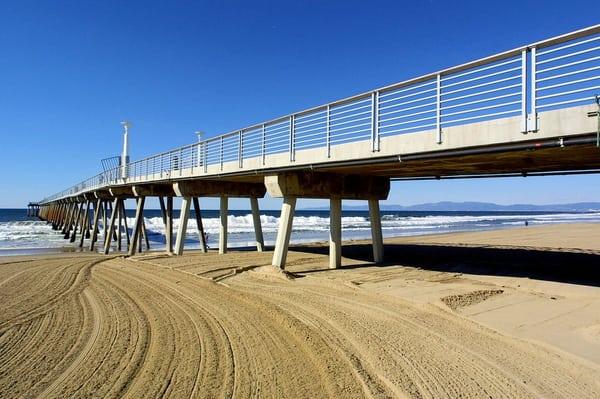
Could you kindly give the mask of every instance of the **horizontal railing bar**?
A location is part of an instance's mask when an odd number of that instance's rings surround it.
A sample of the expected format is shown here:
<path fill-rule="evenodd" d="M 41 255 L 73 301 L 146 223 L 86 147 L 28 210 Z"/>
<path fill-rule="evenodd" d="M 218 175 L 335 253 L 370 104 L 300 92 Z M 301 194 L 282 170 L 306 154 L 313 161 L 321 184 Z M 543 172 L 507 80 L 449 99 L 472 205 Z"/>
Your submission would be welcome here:
<path fill-rule="evenodd" d="M 453 120 L 444 121 L 443 120 L 442 125 L 446 124 L 453 123 L 470 120 L 479 119 L 488 117 L 493 116 L 497 116 L 515 113 L 520 111 L 517 109 L 513 110 L 505 111 L 493 113 L 469 117 L 461 118 Z"/>
<path fill-rule="evenodd" d="M 593 61 L 600 59 L 600 56 L 597 56 L 593 57 L 581 60 L 574 61 L 569 63 L 563 64 L 556 66 L 550 67 L 543 69 L 537 69 L 536 74 L 536 75 L 554 70 L 563 68 L 580 64 Z"/>
<path fill-rule="evenodd" d="M 486 67 L 479 68 L 461 73 L 459 74 L 447 75 L 441 78 L 442 82 L 473 74 L 487 70 L 511 64 L 522 60 L 519 58 L 514 58 L 500 63 L 486 66 Z"/>
<path fill-rule="evenodd" d="M 340 117 L 330 117 L 330 124 L 339 123 L 346 123 L 344 122 L 338 122 L 345 119 L 352 118 L 363 115 L 367 114 L 369 115 L 371 114 L 370 105 L 368 110 L 356 113 L 350 114 L 345 115 Z"/>
<path fill-rule="evenodd" d="M 307 114 L 305 117 L 301 118 L 295 118 L 295 123 L 303 124 L 306 123 L 326 117 L 327 113 L 325 112 L 326 110 L 325 111 L 321 111 L 314 113 Z"/>
<path fill-rule="evenodd" d="M 435 102 L 431 102 L 424 104 L 399 109 L 386 112 L 379 112 L 379 117 L 394 114 L 398 114 L 398 113 L 429 106 L 433 106 L 437 104 L 437 102 L 433 101 Z M 435 107 L 431 109 L 435 112 Z"/>
<path fill-rule="evenodd" d="M 537 96 L 538 101 L 539 100 L 548 98 L 552 98 L 566 95 L 578 93 L 591 90 L 596 90 L 600 89 L 600 86 L 591 86 L 593 87 L 589 87 L 572 90 L 559 93 L 555 93 L 542 96 Z"/>
<path fill-rule="evenodd" d="M 316 127 L 314 128 L 301 131 L 295 131 L 295 136 L 298 137 L 303 137 L 307 135 L 307 133 L 311 134 L 311 132 L 316 132 L 324 134 L 326 131 L 326 127 L 324 126 L 320 127 Z"/>
<path fill-rule="evenodd" d="M 537 57 L 541 56 L 565 49 L 591 42 L 593 41 L 600 40 L 600 36 L 597 36 L 592 38 L 580 41 L 562 46 L 545 50 L 539 51 L 537 53 Z"/>
<path fill-rule="evenodd" d="M 411 104 L 422 101 L 434 98 L 437 98 L 437 94 L 434 94 L 434 95 L 422 97 L 422 98 L 407 101 L 396 104 L 389 105 L 381 107 L 379 107 L 379 110 L 382 110 L 399 107 L 403 105 Z"/>
<path fill-rule="evenodd" d="M 426 110 L 402 115 L 389 118 L 379 118 L 379 122 L 382 123 L 394 120 L 403 119 L 408 117 L 420 115 L 428 113 L 435 113 L 437 109 L 430 109 Z"/>
<path fill-rule="evenodd" d="M 381 125 L 381 127 L 386 127 L 386 128 L 403 125 L 410 124 L 418 122 L 420 122 L 428 120 L 435 120 L 437 115 L 433 115 L 433 116 L 415 119 L 407 121 L 394 123 L 391 124 Z"/>
<path fill-rule="evenodd" d="M 437 83 L 435 82 L 437 81 L 434 80 L 420 84 L 404 88 L 404 89 L 389 91 L 391 92 L 383 93 L 379 94 L 379 98 L 383 98 L 412 90 L 418 89 L 419 88 L 428 86 Z"/>
<path fill-rule="evenodd" d="M 600 80 L 600 75 L 597 76 L 589 77 L 570 81 L 566 82 L 559 83 L 552 85 L 541 87 L 536 88 L 536 91 L 541 91 L 555 88 L 584 82 L 588 81 L 592 81 L 597 79 Z"/>
<path fill-rule="evenodd" d="M 548 59 L 536 62 L 537 65 L 540 65 L 548 63 L 562 59 L 571 57 L 587 53 L 598 50 L 600 49 L 600 46 L 598 46 L 591 48 L 582 50 L 575 52 L 563 55 Z"/>
<path fill-rule="evenodd" d="M 540 78 L 537 79 L 537 83 L 539 83 L 545 81 L 564 77 L 579 74 L 596 70 L 600 69 L 600 66 L 594 66 L 596 67 L 592 67 L 574 71 L 568 72 L 562 74 L 549 76 L 550 77 Z"/>
<path fill-rule="evenodd" d="M 442 114 L 442 118 L 450 116 L 465 114 L 485 110 L 499 108 L 517 104 L 519 104 L 522 102 L 519 100 L 517 101 L 505 102 L 503 103 L 495 104 L 488 106 L 481 107 L 470 109 L 458 111 L 450 113 Z"/>
<path fill-rule="evenodd" d="M 441 96 L 443 96 L 456 93 L 474 89 L 476 88 L 488 86 L 500 83 L 507 81 L 518 79 L 522 78 L 521 77 L 520 75 L 500 79 L 475 85 L 464 88 L 457 89 L 446 92 L 442 91 Z"/>
<path fill-rule="evenodd" d="M 350 125 L 348 124 L 363 121 L 370 121 L 368 122 L 364 122 L 359 124 L 359 125 L 370 124 L 370 122 L 371 118 L 369 117 L 367 118 L 362 118 L 354 119 L 350 121 L 342 123 L 338 123 L 337 125 L 331 125 L 329 129 L 330 132 L 334 132 L 339 130 L 342 129 L 346 129 L 346 126 L 356 126 L 354 125 Z"/>
<path fill-rule="evenodd" d="M 354 108 L 347 109 L 343 110 L 345 111 L 337 112 L 339 110 L 335 110 L 336 112 L 333 110 L 330 111 L 330 119 L 334 117 L 334 116 L 338 116 L 340 115 L 349 113 L 357 111 L 357 110 L 369 108 L 372 106 L 370 105 L 372 104 L 368 103 L 365 105 L 361 105 Z"/>
<path fill-rule="evenodd" d="M 332 136 L 331 141 L 334 142 L 338 140 L 339 140 L 340 137 L 346 136 L 351 134 L 356 136 L 356 135 L 360 133 L 364 133 L 365 136 L 368 136 L 370 132 L 370 129 L 361 129 L 359 130 L 355 130 L 350 132 L 340 133 L 334 136 Z M 360 135 L 357 136 L 360 137 Z"/>
<path fill-rule="evenodd" d="M 579 102 L 588 101 L 593 101 L 595 100 L 595 96 L 589 96 L 587 97 L 569 100 L 562 101 L 548 104 L 538 105 L 537 105 L 536 109 L 541 109 L 554 106 L 568 104 Z"/>
<path fill-rule="evenodd" d="M 399 129 L 396 129 L 389 131 L 379 133 L 382 135 L 391 135 L 395 133 L 411 131 L 413 131 L 416 129 L 420 129 L 430 127 L 435 127 L 437 123 L 432 123 L 434 124 L 428 124 L 417 126 Z"/>
<path fill-rule="evenodd" d="M 326 137 L 324 136 L 318 136 L 316 137 L 308 138 L 304 139 L 301 141 L 297 141 L 296 144 L 299 147 L 306 143 L 318 141 L 325 143 L 326 139 Z"/>
<path fill-rule="evenodd" d="M 384 104 L 400 100 L 405 98 L 409 98 L 417 96 L 422 94 L 427 93 L 434 91 L 438 89 L 435 87 L 429 89 L 423 90 L 406 95 L 395 97 L 385 100 L 381 100 L 381 96 L 380 98 L 379 105 Z"/>
<path fill-rule="evenodd" d="M 517 71 L 521 71 L 521 67 L 519 64 L 519 66 L 512 68 L 507 69 L 476 77 L 469 79 L 452 83 L 450 84 L 442 85 L 442 89 L 459 85 L 491 77 L 504 74 L 511 72 Z"/>
<path fill-rule="evenodd" d="M 498 96 L 485 98 L 483 99 L 471 101 L 454 105 L 440 107 L 440 110 L 444 111 L 443 110 L 456 108 L 474 104 L 487 102 L 499 99 L 516 96 L 522 94 L 519 92 L 515 92 L 511 93 Z"/>
<path fill-rule="evenodd" d="M 334 133 L 351 129 L 355 129 L 359 127 L 365 126 L 369 126 L 372 124 L 368 123 L 361 123 L 363 124 L 358 124 L 346 127 L 341 127 L 337 129 L 330 129 L 330 133 L 334 136 Z"/>

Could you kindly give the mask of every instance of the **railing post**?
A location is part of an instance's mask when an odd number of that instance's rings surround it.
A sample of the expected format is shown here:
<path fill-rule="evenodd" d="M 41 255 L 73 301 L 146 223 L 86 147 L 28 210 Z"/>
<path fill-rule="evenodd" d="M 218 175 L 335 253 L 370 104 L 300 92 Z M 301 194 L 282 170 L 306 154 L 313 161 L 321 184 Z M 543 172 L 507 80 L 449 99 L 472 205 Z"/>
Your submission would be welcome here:
<path fill-rule="evenodd" d="M 376 152 L 380 150 L 379 139 L 379 113 L 378 111 L 379 93 L 376 91 L 372 93 L 372 101 L 371 107 L 372 112 L 371 121 L 372 121 L 371 136 L 372 151 Z"/>
<path fill-rule="evenodd" d="M 207 157 L 207 153 L 208 141 L 207 143 L 206 141 L 202 143 L 203 161 L 204 168 L 204 172 L 207 173 L 208 164 Z"/>
<path fill-rule="evenodd" d="M 295 128 L 295 119 L 294 115 L 290 116 L 289 137 L 289 152 L 290 160 L 291 162 L 295 161 L 295 136 L 294 132 Z"/>
<path fill-rule="evenodd" d="M 331 142 L 330 121 L 330 105 L 327 105 L 326 114 L 326 144 L 327 150 L 326 148 L 327 154 L 327 158 L 331 158 Z"/>
<path fill-rule="evenodd" d="M 527 117 L 528 119 L 527 110 L 527 49 L 523 49 L 521 53 L 521 133 L 527 133 Z"/>
<path fill-rule="evenodd" d="M 223 157 L 224 143 L 224 139 L 222 135 L 220 138 L 220 169 L 222 172 L 223 168 Z"/>
<path fill-rule="evenodd" d="M 241 130 L 238 135 L 239 135 L 238 140 L 239 141 L 238 146 L 238 154 L 239 168 L 242 168 L 243 166 L 243 130 Z"/>
<path fill-rule="evenodd" d="M 441 75 L 437 73 L 436 82 L 436 130 L 437 138 L 436 140 L 438 144 L 442 143 L 441 117 Z"/>
<path fill-rule="evenodd" d="M 265 165 L 265 153 L 266 137 L 266 133 L 265 126 L 263 123 L 261 133 L 261 152 L 262 164 Z"/>
<path fill-rule="evenodd" d="M 530 100 L 531 113 L 529 117 L 529 125 L 528 130 L 534 132 L 538 131 L 537 112 L 537 95 L 536 91 L 537 87 L 536 70 L 536 48 L 532 46 L 531 51 L 531 90 L 531 102 Z"/>

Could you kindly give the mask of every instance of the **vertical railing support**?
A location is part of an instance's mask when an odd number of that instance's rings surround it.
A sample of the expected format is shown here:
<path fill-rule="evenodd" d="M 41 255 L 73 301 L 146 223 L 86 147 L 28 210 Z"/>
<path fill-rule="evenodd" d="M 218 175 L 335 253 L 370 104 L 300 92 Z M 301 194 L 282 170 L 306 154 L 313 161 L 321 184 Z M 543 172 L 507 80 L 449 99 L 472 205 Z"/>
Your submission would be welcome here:
<path fill-rule="evenodd" d="M 238 140 L 238 154 L 239 168 L 242 168 L 243 166 L 243 130 L 241 130 L 238 135 L 239 135 Z"/>
<path fill-rule="evenodd" d="M 379 113 L 378 108 L 379 98 L 379 94 L 377 91 L 372 93 L 371 100 L 371 112 L 372 110 L 371 120 L 372 124 L 371 129 L 371 137 L 372 151 L 376 152 L 380 150 L 379 139 Z"/>
<path fill-rule="evenodd" d="M 220 169 L 222 172 L 223 168 L 223 157 L 224 143 L 224 139 L 222 135 L 220 138 Z"/>
<path fill-rule="evenodd" d="M 527 102 L 527 49 L 523 49 L 521 53 L 521 133 L 527 133 L 527 117 L 528 119 Z"/>
<path fill-rule="evenodd" d="M 208 144 L 206 141 L 202 143 L 203 158 L 204 172 L 207 173 L 208 164 L 207 155 L 207 148 Z"/>
<path fill-rule="evenodd" d="M 331 140 L 330 121 L 330 117 L 331 109 L 330 105 L 327 105 L 326 114 L 326 144 L 327 158 L 331 158 Z"/>
<path fill-rule="evenodd" d="M 442 144 L 442 139 L 441 116 L 441 75 L 437 73 L 436 82 L 436 132 L 437 136 L 436 140 L 438 144 Z"/>
<path fill-rule="evenodd" d="M 536 48 L 532 46 L 531 51 L 531 85 L 530 83 L 531 91 L 531 99 L 530 103 L 531 111 L 529 118 L 529 125 L 528 130 L 534 132 L 538 131 L 537 112 L 537 95 L 536 90 L 537 90 L 536 67 Z"/>
<path fill-rule="evenodd" d="M 295 136 L 294 132 L 295 128 L 295 116 L 291 114 L 290 118 L 289 133 L 289 158 L 291 162 L 295 162 Z"/>
<path fill-rule="evenodd" d="M 262 164 L 265 165 L 265 155 L 266 135 L 266 131 L 264 123 L 262 126 L 261 133 L 261 152 Z"/>

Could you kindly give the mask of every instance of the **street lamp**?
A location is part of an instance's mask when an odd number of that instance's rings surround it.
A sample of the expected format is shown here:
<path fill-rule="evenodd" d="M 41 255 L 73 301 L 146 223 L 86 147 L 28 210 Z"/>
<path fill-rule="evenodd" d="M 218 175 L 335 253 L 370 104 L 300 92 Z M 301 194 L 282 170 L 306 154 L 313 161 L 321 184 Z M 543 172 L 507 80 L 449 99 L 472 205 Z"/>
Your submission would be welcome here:
<path fill-rule="evenodd" d="M 128 131 L 132 124 L 128 121 L 122 121 L 121 124 L 124 129 L 123 144 L 123 150 L 121 158 L 121 178 L 126 179 L 128 174 L 127 171 L 127 167 L 129 163 L 128 139 Z"/>

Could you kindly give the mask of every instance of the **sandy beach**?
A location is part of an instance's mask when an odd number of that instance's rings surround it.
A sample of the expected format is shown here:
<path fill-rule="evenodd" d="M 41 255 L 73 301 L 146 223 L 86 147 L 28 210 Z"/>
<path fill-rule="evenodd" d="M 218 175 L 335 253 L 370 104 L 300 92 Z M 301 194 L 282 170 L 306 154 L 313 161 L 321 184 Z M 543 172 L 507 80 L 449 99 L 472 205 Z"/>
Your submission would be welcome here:
<path fill-rule="evenodd" d="M 564 224 L 491 231 L 386 239 L 386 264 L 372 266 L 370 247 L 366 242 L 345 243 L 342 269 L 328 270 L 327 246 L 319 245 L 295 246 L 289 255 L 285 274 L 270 267 L 272 252 L 233 251 L 227 254 L 189 252 L 180 258 L 152 252 L 131 258 L 84 253 L 0 258 L 0 397 L 207 397 L 286 397 L 379 398 L 503 397 L 600 398 L 600 274 L 597 269 L 600 258 L 600 224 Z"/>

